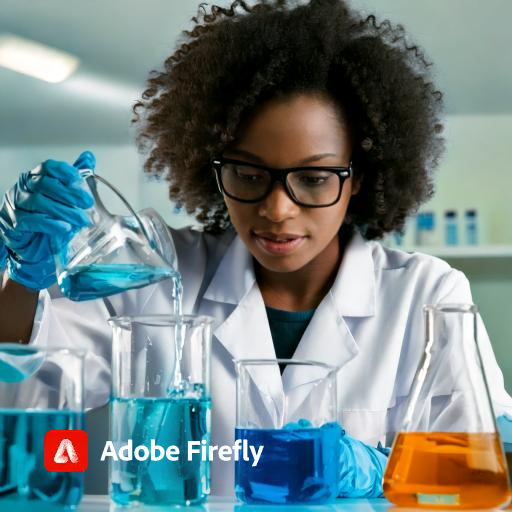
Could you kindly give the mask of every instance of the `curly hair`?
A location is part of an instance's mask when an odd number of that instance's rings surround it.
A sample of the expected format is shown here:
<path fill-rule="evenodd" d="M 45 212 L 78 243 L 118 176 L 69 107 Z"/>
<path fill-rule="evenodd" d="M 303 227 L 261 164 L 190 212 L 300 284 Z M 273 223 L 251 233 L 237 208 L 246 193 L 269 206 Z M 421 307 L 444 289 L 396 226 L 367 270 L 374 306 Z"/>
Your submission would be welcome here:
<path fill-rule="evenodd" d="M 178 49 L 165 62 L 163 70 L 151 72 L 142 99 L 134 105 L 134 121 L 140 124 L 137 139 L 139 150 L 147 153 L 144 169 L 149 174 L 166 177 L 169 182 L 169 196 L 202 224 L 205 231 L 218 232 L 230 226 L 227 210 L 211 169 L 211 158 L 219 155 L 234 140 L 240 123 L 265 101 L 284 95 L 305 92 L 327 93 L 345 114 L 354 137 L 352 161 L 356 174 L 362 181 L 360 192 L 351 198 L 347 216 L 368 240 L 380 238 L 387 232 L 403 230 L 405 219 L 433 194 L 432 173 L 438 163 L 444 147 L 441 121 L 442 95 L 433 85 L 430 75 L 431 65 L 420 48 L 408 42 L 403 27 L 385 20 L 379 23 L 374 15 L 363 17 L 348 8 L 344 0 L 311 0 L 304 4 L 289 0 L 262 0 L 250 6 L 243 0 L 235 0 L 227 7 L 200 5 L 192 30 L 184 31 Z"/>

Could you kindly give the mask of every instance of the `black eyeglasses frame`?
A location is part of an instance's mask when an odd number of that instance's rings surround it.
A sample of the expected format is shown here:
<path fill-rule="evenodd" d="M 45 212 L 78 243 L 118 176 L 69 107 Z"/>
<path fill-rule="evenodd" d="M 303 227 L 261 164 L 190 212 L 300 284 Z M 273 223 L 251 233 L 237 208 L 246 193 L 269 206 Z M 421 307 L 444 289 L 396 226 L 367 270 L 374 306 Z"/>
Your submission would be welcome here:
<path fill-rule="evenodd" d="M 342 194 L 343 184 L 345 180 L 353 176 L 353 171 L 352 162 L 350 162 L 348 167 L 340 166 L 314 166 L 298 167 L 278 169 L 239 160 L 219 157 L 212 159 L 211 164 L 214 171 L 219 191 L 228 197 L 239 202 L 246 203 L 256 203 L 265 199 L 271 192 L 276 182 L 281 183 L 292 201 L 300 206 L 310 208 L 320 208 L 332 206 L 338 202 Z M 318 170 L 330 172 L 337 175 L 340 181 L 339 193 L 336 199 L 330 203 L 325 205 L 312 205 L 303 203 L 297 199 L 287 182 L 287 175 L 296 171 L 313 171 Z M 249 200 L 245 199 L 241 199 L 230 194 L 225 188 L 222 181 L 222 168 L 224 164 L 231 164 L 248 166 L 268 172 L 271 178 L 267 191 L 259 198 Z"/>

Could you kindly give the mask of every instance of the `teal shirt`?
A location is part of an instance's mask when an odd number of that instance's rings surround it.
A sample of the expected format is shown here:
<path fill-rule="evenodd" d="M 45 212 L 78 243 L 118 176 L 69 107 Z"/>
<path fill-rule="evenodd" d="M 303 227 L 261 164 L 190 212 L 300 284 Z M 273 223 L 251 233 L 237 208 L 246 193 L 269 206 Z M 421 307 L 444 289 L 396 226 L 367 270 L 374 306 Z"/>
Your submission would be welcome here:
<path fill-rule="evenodd" d="M 310 321 L 314 314 L 315 310 L 293 312 L 281 310 L 266 306 L 266 310 L 273 341 L 277 358 L 291 359 Z"/>

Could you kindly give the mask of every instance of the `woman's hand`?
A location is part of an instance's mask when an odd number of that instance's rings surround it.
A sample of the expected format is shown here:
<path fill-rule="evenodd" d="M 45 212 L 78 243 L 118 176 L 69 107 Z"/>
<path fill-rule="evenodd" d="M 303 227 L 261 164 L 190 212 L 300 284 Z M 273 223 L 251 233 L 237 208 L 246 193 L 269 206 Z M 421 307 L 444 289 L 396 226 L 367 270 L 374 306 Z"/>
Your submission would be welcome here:
<path fill-rule="evenodd" d="M 56 282 L 55 272 L 54 251 L 67 243 L 76 231 L 89 224 L 89 218 L 85 210 L 93 205 L 93 199 L 90 193 L 81 187 L 82 179 L 79 169 L 95 169 L 95 157 L 91 152 L 87 151 L 82 153 L 73 165 L 61 161 L 47 160 L 33 170 L 21 174 L 18 181 L 4 196 L 0 211 L 0 236 L 7 254 L 7 269 L 10 279 L 32 290 L 41 290 L 49 287 Z"/>

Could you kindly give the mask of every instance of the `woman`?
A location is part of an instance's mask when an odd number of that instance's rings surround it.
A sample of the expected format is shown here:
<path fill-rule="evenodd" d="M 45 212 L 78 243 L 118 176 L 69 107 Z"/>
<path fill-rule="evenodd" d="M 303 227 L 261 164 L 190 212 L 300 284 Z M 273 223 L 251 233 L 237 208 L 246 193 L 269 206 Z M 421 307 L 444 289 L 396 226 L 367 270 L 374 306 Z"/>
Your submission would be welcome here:
<path fill-rule="evenodd" d="M 144 167 L 149 173 L 168 176 L 171 198 L 196 216 L 204 230 L 173 230 L 184 287 L 183 312 L 213 315 L 216 319 L 212 354 L 213 445 L 231 445 L 235 422 L 235 378 L 232 358 L 289 357 L 318 360 L 340 367 L 339 420 L 346 432 L 345 473 L 340 476 L 340 495 L 378 496 L 385 458 L 374 446 L 389 444 L 400 425 L 404 407 L 423 348 L 421 305 L 442 302 L 472 302 L 467 278 L 437 258 L 387 249 L 375 242 L 385 234 L 402 229 L 407 216 L 432 195 L 432 173 L 442 153 L 440 113 L 442 97 L 431 83 L 430 66 L 419 47 L 406 45 L 403 29 L 352 13 L 343 0 L 317 0 L 295 7 L 285 0 L 262 1 L 251 7 L 238 0 L 228 8 L 201 9 L 196 25 L 160 72 L 153 72 L 136 111 L 141 117 L 140 146 L 150 151 Z M 108 398 L 110 332 L 105 320 L 112 314 L 170 313 L 166 282 L 101 300 L 72 304 L 56 290 L 50 236 L 62 240 L 88 220 L 83 211 L 92 201 L 79 187 L 78 169 L 94 167 L 94 156 L 86 151 L 74 165 L 48 160 L 35 172 L 23 174 L 5 198 L 0 214 L 0 232 L 8 252 L 7 270 L 0 298 L 0 339 L 44 343 L 51 340 L 88 347 L 87 402 L 90 407 L 104 403 Z M 496 412 L 512 411 L 488 338 L 483 336 L 482 350 Z M 226 463 L 213 462 L 212 493 L 232 494 L 232 472 Z"/>

